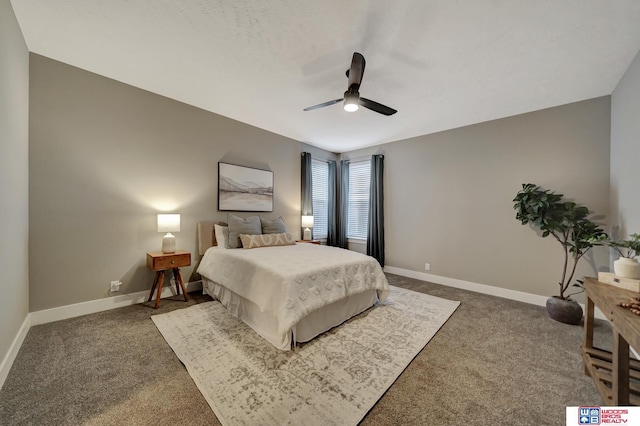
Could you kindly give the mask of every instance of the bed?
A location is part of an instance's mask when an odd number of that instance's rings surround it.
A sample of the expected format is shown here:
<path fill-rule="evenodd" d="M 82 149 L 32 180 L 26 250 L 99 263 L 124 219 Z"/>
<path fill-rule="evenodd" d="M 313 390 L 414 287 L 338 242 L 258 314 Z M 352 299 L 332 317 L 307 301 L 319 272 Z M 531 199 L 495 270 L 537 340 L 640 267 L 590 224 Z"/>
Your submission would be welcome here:
<path fill-rule="evenodd" d="M 306 342 L 384 300 L 389 292 L 389 286 L 381 267 L 374 258 L 356 252 L 328 246 L 304 243 L 248 249 L 224 249 L 216 246 L 212 222 L 198 222 L 199 250 L 202 258 L 196 271 L 202 276 L 204 292 L 220 302 L 233 315 L 239 318 L 278 349 L 291 350 L 297 342 Z"/>

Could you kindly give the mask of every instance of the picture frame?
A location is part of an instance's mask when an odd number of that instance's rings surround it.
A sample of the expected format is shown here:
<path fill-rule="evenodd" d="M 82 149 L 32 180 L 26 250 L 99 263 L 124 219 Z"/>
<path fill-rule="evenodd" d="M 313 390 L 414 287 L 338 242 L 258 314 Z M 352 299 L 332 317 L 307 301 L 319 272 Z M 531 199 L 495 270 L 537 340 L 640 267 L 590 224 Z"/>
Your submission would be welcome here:
<path fill-rule="evenodd" d="M 225 211 L 252 212 L 273 212 L 273 197 L 274 175 L 273 171 L 265 170 L 221 162 L 218 162 L 218 211 Z"/>

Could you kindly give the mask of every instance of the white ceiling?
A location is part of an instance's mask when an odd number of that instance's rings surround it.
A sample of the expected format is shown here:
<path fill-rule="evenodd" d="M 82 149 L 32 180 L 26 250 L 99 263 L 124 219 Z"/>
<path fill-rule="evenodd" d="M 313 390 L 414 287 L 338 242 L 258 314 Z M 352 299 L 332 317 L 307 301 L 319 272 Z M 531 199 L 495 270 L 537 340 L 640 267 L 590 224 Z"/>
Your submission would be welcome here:
<path fill-rule="evenodd" d="M 640 0 L 625 0 L 215 0 L 11 0 L 30 51 L 331 151 L 342 152 L 610 94 L 640 49 Z M 341 97 L 347 86 L 345 74 L 355 50 L 365 55 L 367 63 L 360 94 L 400 111 L 390 118 L 362 108 L 353 114 L 343 111 L 341 104 L 305 113 L 302 108 Z"/>

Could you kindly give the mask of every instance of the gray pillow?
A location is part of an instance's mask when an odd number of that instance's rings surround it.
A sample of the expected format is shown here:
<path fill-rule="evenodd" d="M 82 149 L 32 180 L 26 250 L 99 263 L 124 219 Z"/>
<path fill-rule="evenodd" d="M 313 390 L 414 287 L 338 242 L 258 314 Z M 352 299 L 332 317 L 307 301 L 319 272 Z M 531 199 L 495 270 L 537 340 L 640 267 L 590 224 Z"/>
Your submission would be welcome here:
<path fill-rule="evenodd" d="M 262 230 L 262 234 L 270 234 L 287 233 L 287 231 L 284 223 L 282 217 L 278 217 L 277 219 L 271 220 L 260 217 L 261 224 Z"/>
<path fill-rule="evenodd" d="M 261 223 L 259 216 L 253 216 L 245 218 L 244 219 L 231 214 L 228 215 L 229 237 L 229 248 L 242 248 L 242 244 L 240 238 L 240 234 L 257 235 L 262 234 Z"/>

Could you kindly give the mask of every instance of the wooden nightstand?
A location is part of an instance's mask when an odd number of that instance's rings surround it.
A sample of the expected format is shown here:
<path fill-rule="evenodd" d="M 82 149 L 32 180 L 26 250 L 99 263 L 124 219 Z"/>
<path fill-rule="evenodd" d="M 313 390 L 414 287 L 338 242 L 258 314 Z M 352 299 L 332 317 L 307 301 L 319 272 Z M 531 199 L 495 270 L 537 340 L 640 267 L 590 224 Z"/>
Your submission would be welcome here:
<path fill-rule="evenodd" d="M 188 299 L 187 293 L 180 272 L 180 267 L 190 266 L 191 262 L 191 253 L 177 249 L 175 253 L 151 252 L 147 252 L 147 267 L 155 272 L 155 276 L 148 300 L 151 301 L 154 293 L 157 289 L 155 305 L 156 310 L 159 306 L 166 271 L 172 269 L 176 285 L 176 292 L 179 296 L 181 288 L 186 302 Z"/>
<path fill-rule="evenodd" d="M 315 239 L 313 240 L 296 240 L 296 243 L 307 243 L 319 245 L 321 244 L 321 241 L 319 240 L 315 240 Z"/>

